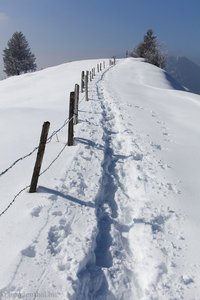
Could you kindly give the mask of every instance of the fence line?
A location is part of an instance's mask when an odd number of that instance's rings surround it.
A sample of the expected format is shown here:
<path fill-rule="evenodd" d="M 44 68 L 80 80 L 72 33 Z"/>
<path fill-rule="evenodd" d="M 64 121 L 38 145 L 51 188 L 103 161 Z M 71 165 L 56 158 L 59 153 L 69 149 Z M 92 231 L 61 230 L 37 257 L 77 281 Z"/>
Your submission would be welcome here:
<path fill-rule="evenodd" d="M 22 161 L 28 157 L 29 157 L 36 151 L 37 151 L 39 146 L 36 147 L 29 153 L 21 157 L 16 160 L 8 167 L 0 173 L 0 177 L 4 175 L 5 174 L 17 164 L 21 161 Z M 68 124 L 69 118 L 66 118 L 62 126 L 56 130 L 52 132 L 52 134 L 48 137 L 47 142 L 48 143 L 50 143 L 53 137 L 58 133 Z M 85 94 L 79 102 L 79 105 L 84 100 L 85 96 Z"/>
<path fill-rule="evenodd" d="M 27 186 L 23 188 L 16 194 L 12 200 L 2 212 L 0 212 L 0 217 L 5 214 L 8 210 L 13 204 L 16 200 L 21 194 L 23 192 L 29 188 L 30 188 L 31 185 L 27 185 Z M 4 175 L 6 173 L 12 168 L 20 161 L 30 156 L 37 150 L 38 150 L 39 146 L 37 146 L 28 154 L 18 159 L 9 167 L 2 172 L 1 171 L 0 176 Z M 51 162 L 39 175 L 39 177 L 46 173 L 55 162 L 61 155 L 65 149 L 68 145 L 67 141 L 57 155 Z M 68 118 L 64 121 L 63 125 L 57 130 L 53 132 L 47 140 L 46 144 L 51 142 L 52 138 L 59 132 L 73 119 L 74 119 L 74 114 L 70 119 Z M 79 102 L 79 104 L 83 102 L 87 95 L 85 94 Z M 113 66 L 115 63 L 115 59 L 113 64 L 110 62 L 110 66 Z M 94 75 L 95 73 L 95 67 L 93 73 Z M 105 68 L 105 64 L 103 63 L 104 68 Z"/>
<path fill-rule="evenodd" d="M 29 153 L 19 158 L 10 165 L 10 166 L 0 173 L 0 177 L 7 173 L 10 169 L 11 169 L 18 163 L 26 158 L 31 156 L 35 151 L 37 151 L 39 146 L 36 147 Z M 48 137 L 47 142 L 48 143 L 50 143 L 53 137 L 58 133 L 68 124 L 69 118 L 67 118 L 64 122 L 62 126 L 58 129 L 52 132 L 52 134 Z M 79 102 L 79 104 L 82 103 L 85 98 L 85 94 Z"/>

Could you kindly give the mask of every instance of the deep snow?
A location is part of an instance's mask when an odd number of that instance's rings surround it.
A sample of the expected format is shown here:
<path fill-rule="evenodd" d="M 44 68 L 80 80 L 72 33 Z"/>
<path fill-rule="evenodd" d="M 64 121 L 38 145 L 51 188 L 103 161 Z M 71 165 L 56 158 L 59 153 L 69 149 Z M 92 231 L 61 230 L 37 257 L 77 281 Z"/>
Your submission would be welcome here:
<path fill-rule="evenodd" d="M 118 60 L 117 65 L 110 68 L 106 59 L 106 69 L 96 75 L 94 79 L 89 85 L 89 102 L 85 101 L 84 94 L 80 94 L 79 123 L 75 128 L 75 145 L 65 149 L 49 170 L 40 177 L 38 192 L 31 195 L 26 188 L 0 218 L 0 299 L 16 298 L 29 299 L 111 299 L 200 299 L 200 242 L 198 238 L 200 225 L 198 214 L 200 209 L 199 198 L 200 187 L 199 183 L 200 147 L 199 136 L 200 96 L 187 92 L 163 71 L 138 59 L 130 59 Z M 1 158 L 0 173 L 9 167 L 13 162 L 29 153 L 37 146 L 42 123 L 48 119 L 51 123 L 50 134 L 62 126 L 68 115 L 68 107 L 69 93 L 80 80 L 81 70 L 91 70 L 101 60 L 89 60 L 69 63 L 33 73 L 10 78 L 0 82 L 0 102 Z M 36 152 L 20 161 L 0 177 L 1 194 L 0 215 L 18 192 L 29 185 Z M 65 145 L 67 138 L 67 125 L 47 145 L 44 162 L 43 171 L 47 167 Z"/>

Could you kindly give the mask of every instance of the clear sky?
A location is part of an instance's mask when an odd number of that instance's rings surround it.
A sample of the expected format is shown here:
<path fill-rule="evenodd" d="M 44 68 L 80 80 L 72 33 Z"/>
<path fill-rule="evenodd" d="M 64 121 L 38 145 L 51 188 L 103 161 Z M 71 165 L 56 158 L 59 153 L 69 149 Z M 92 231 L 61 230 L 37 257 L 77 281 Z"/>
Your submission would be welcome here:
<path fill-rule="evenodd" d="M 125 55 L 125 51 L 133 48 L 136 44 L 142 40 L 147 29 L 152 28 L 160 41 L 169 54 L 182 55 L 200 62 L 200 0 L 0 0 L 0 78 L 2 78 L 3 71 L 2 52 L 12 35 L 16 31 L 22 31 L 28 41 L 32 51 L 36 55 L 37 61 L 38 69 L 72 60 L 91 58 L 109 57 L 114 55 L 119 56 Z"/>

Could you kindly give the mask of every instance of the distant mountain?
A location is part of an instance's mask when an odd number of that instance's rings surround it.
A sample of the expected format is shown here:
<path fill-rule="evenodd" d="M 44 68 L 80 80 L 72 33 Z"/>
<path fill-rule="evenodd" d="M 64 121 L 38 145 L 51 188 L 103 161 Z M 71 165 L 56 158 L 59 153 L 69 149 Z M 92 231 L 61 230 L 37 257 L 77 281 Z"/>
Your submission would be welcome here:
<path fill-rule="evenodd" d="M 189 59 L 185 57 L 177 57 L 172 56 L 168 57 L 167 62 L 166 71 L 179 82 L 190 91 L 197 94 L 200 94 L 200 66 L 196 64 Z"/>

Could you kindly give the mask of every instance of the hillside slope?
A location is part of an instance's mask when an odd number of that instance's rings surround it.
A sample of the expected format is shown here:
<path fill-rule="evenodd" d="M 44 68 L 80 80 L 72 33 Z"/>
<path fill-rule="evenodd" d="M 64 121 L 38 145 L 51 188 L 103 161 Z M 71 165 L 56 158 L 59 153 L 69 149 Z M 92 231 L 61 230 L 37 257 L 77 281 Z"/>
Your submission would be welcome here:
<path fill-rule="evenodd" d="M 62 126 L 68 115 L 68 103 L 69 93 L 80 80 L 80 71 L 95 67 L 99 60 L 74 62 L 34 73 L 8 79 L 0 82 L 1 162 L 0 245 L 1 253 L 0 294 L 2 299 L 15 296 L 24 299 L 84 299 L 200 299 L 200 260 L 199 256 L 200 242 L 198 238 L 200 223 L 198 215 L 200 206 L 199 199 L 200 186 L 198 181 L 200 143 L 199 137 L 200 96 L 186 92 L 163 71 L 138 59 L 129 58 L 117 62 L 116 66 L 104 70 L 96 75 L 94 79 L 89 85 L 89 102 L 85 101 L 83 93 L 80 95 L 79 122 L 75 130 L 75 146 L 66 147 L 54 164 L 40 177 L 38 193 L 29 195 L 28 188 L 36 152 L 22 160 L 7 171 L 3 172 L 12 162 L 28 153 L 37 146 L 42 122 L 47 120 L 51 121 L 51 133 Z M 67 138 L 67 125 L 47 144 L 43 169 L 46 169 L 65 145 Z M 25 188 L 8 209 L 1 214 L 21 188 Z"/>
<path fill-rule="evenodd" d="M 173 77 L 190 91 L 194 93 L 200 94 L 200 66 L 189 59 L 185 57 L 179 57 L 169 56 L 167 60 L 167 64 L 166 68 L 167 72 L 173 76 Z"/>

